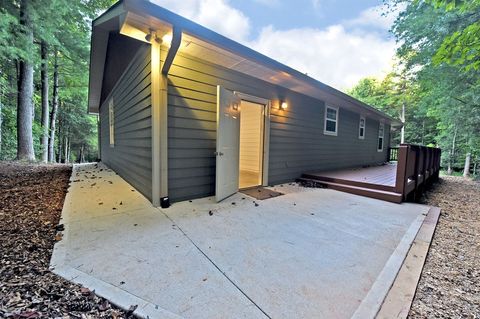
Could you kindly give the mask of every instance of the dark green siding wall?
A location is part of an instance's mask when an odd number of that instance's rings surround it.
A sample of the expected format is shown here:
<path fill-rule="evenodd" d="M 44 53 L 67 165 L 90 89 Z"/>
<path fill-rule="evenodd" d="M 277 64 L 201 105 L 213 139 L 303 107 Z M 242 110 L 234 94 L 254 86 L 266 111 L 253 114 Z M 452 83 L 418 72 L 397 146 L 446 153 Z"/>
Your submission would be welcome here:
<path fill-rule="evenodd" d="M 150 86 L 151 82 L 150 75 L 150 49 L 149 45 L 143 45 L 138 51 L 129 66 L 115 86 L 110 95 L 100 108 L 100 133 L 102 161 L 110 167 L 147 197 L 151 200 L 151 188 L 152 182 L 151 163 L 152 159 L 151 146 L 151 111 Z M 114 102 L 115 146 L 110 148 L 109 139 L 109 115 L 108 104 L 112 97 Z"/>
<path fill-rule="evenodd" d="M 286 99 L 289 104 L 287 111 L 280 111 L 275 108 L 271 109 L 269 184 L 274 184 L 293 180 L 307 171 L 340 168 L 379 163 L 385 161 L 389 138 L 389 126 L 385 127 L 385 143 L 384 152 L 379 153 L 376 148 L 379 122 L 367 117 L 366 136 L 364 140 L 358 139 L 359 114 L 342 109 L 342 105 L 335 105 L 340 107 L 338 136 L 327 136 L 323 134 L 324 102 L 269 84 L 263 81 L 180 54 L 175 59 L 170 71 L 168 85 L 169 181 L 169 195 L 172 201 L 212 195 L 215 190 L 215 163 L 216 115 L 216 86 L 221 85 L 228 89 L 273 100 Z"/>
<path fill-rule="evenodd" d="M 388 146 L 386 143 L 383 152 L 377 152 L 377 143 L 379 122 L 372 119 L 366 118 L 366 135 L 364 140 L 358 139 L 358 130 L 360 115 L 341 108 L 339 112 L 338 136 L 324 135 L 324 103 L 299 96 L 291 96 L 288 112 L 272 110 L 270 138 L 270 162 L 269 183 L 274 184 L 294 180 L 303 172 L 318 170 L 326 170 L 367 165 L 384 162 L 386 159 Z M 389 140 L 388 132 L 389 127 L 385 126 L 385 141 Z"/>

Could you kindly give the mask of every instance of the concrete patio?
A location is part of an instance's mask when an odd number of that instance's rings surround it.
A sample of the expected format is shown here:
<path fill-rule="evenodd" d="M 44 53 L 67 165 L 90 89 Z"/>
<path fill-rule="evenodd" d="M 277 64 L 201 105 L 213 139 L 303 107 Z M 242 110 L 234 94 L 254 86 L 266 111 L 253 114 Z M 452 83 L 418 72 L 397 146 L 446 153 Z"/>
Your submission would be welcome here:
<path fill-rule="evenodd" d="M 61 223 L 65 225 L 64 238 L 55 245 L 51 266 L 54 272 L 70 280 L 80 283 L 122 307 L 139 305 L 135 313 L 143 317 L 160 318 L 373 318 L 390 288 L 417 233 L 429 209 L 427 206 L 405 203 L 401 205 L 326 189 L 303 188 L 295 184 L 277 186 L 272 188 L 285 194 L 275 198 L 259 201 L 239 193 L 219 204 L 208 198 L 178 203 L 167 209 L 154 208 L 146 199 L 121 178 L 103 165 L 75 165 L 72 177 L 72 182 L 64 204 Z"/>

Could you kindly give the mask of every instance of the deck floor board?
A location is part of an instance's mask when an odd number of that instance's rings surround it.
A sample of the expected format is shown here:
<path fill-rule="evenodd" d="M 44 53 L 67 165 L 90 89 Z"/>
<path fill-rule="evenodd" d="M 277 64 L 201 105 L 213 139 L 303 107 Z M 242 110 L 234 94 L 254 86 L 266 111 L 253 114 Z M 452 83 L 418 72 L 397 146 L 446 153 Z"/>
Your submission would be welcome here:
<path fill-rule="evenodd" d="M 313 172 L 307 174 L 314 176 L 332 178 L 342 180 L 346 180 L 365 183 L 380 185 L 386 186 L 395 187 L 397 164 L 387 164 L 378 166 L 362 168 L 355 168 L 338 170 Z"/>

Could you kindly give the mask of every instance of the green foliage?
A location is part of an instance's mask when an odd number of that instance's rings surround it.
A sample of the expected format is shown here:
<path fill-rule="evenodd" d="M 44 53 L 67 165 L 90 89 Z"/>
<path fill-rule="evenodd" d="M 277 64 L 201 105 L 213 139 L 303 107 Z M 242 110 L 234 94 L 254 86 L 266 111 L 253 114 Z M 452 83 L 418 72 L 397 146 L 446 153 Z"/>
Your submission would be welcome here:
<path fill-rule="evenodd" d="M 40 95 L 41 82 L 40 75 L 40 42 L 46 43 L 49 51 L 48 62 L 50 86 L 50 100 L 52 100 L 53 86 L 53 52 L 58 52 L 59 94 L 60 106 L 57 127 L 56 147 L 57 153 L 62 146 L 62 142 L 66 136 L 70 139 L 71 151 L 71 159 L 76 159 L 77 155 L 82 147 L 86 150 L 86 159 L 94 160 L 97 156 L 97 131 L 96 117 L 87 116 L 86 109 L 90 39 L 90 28 L 92 19 L 99 15 L 101 11 L 111 6 L 116 1 L 112 0 L 84 0 L 80 1 L 60 0 L 39 0 L 30 2 L 35 46 L 33 50 L 26 46 L 22 27 L 19 22 L 19 0 L 1 0 L 0 5 L 0 71 L 1 86 L 0 95 L 0 103 L 2 103 L 2 120 L 1 131 L 2 137 L 0 153 L 0 159 L 15 159 L 16 148 L 17 60 L 29 60 L 34 64 L 35 72 L 34 121 L 32 129 L 34 138 L 34 148 L 38 159 L 42 150 L 40 139 L 42 132 L 40 125 L 41 116 Z"/>
<path fill-rule="evenodd" d="M 433 62 L 436 64 L 446 63 L 463 67 L 467 71 L 472 69 L 477 70 L 480 68 L 480 0 L 463 1 L 445 0 L 432 0 L 433 5 L 437 8 L 444 9 L 448 12 L 457 12 L 462 17 L 451 26 L 454 31 L 444 39 L 433 58 Z"/>
<path fill-rule="evenodd" d="M 449 165 L 453 168 L 462 169 L 466 152 L 472 153 L 473 162 L 480 163 L 480 24 L 480 0 L 463 1 L 459 0 L 429 0 L 423 1 L 385 0 L 391 8 L 403 8 L 394 24 L 392 31 L 400 45 L 397 51 L 400 72 L 392 71 L 384 80 L 363 79 L 349 92 L 354 96 L 398 118 L 398 110 L 402 102 L 406 104 L 405 142 L 440 146 L 443 150 L 442 161 L 445 166 Z"/>
<path fill-rule="evenodd" d="M 10 107 L 4 104 L 2 108 L 2 123 L 1 130 L 2 138 L 0 152 L 0 160 L 11 159 L 16 157 L 17 136 L 16 133 L 16 107 Z"/>

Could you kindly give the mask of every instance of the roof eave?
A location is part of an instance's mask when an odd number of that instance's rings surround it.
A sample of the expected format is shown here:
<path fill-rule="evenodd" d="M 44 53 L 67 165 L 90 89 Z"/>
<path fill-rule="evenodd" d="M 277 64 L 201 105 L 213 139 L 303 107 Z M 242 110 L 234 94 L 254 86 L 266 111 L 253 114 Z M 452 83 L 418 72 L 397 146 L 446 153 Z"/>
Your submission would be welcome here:
<path fill-rule="evenodd" d="M 123 5 L 124 1 L 121 0 L 111 7 L 99 17 L 92 21 L 91 47 L 90 52 L 89 74 L 88 95 L 88 114 L 98 114 L 100 105 L 101 91 L 106 54 L 109 32 L 118 29 L 120 17 L 126 12 Z"/>

